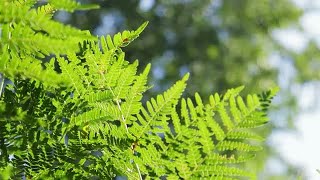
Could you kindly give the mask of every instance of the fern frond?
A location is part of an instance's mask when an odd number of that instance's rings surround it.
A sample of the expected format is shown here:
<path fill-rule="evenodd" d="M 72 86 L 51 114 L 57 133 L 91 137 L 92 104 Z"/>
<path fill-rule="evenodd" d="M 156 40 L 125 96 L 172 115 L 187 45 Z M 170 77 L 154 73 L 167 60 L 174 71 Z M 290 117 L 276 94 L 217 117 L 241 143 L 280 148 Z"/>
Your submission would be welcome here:
<path fill-rule="evenodd" d="M 127 100 L 121 104 L 121 106 L 123 110 L 124 117 L 127 121 L 128 124 L 131 124 L 133 120 L 134 122 L 136 119 L 135 115 L 138 114 L 142 106 L 141 100 L 142 98 L 142 93 L 144 93 L 147 89 L 146 82 L 147 84 L 147 76 L 150 70 L 151 65 L 149 63 L 147 66 L 141 74 L 137 77 L 136 78 L 132 85 L 130 90 L 129 91 L 126 95 L 125 99 Z"/>
<path fill-rule="evenodd" d="M 58 57 L 57 60 L 58 64 L 59 63 L 62 73 L 67 79 L 68 77 L 68 81 L 71 82 L 71 83 L 75 90 L 75 96 L 78 96 L 82 94 L 86 91 L 86 88 L 82 82 L 82 77 L 79 76 L 79 74 L 75 74 L 74 72 L 76 68 L 78 68 L 80 61 L 77 59 L 72 59 L 74 60 L 69 63 L 68 62 L 65 58 L 61 57 Z"/>
<path fill-rule="evenodd" d="M 218 154 L 214 153 L 211 153 L 207 158 L 206 164 L 209 165 L 216 165 L 220 164 L 221 165 L 232 164 L 236 164 L 246 162 L 246 161 L 251 160 L 256 156 L 252 154 L 246 155 L 230 155 L 232 156 Z"/>
<path fill-rule="evenodd" d="M 0 178 L 4 180 L 6 180 L 10 179 L 12 172 L 11 174 L 13 167 L 13 165 L 11 164 L 6 165 L 8 166 L 1 166 L 0 171 Z"/>
<path fill-rule="evenodd" d="M 229 167 L 216 165 L 214 166 L 203 166 L 197 170 L 197 173 L 199 173 L 200 177 L 205 178 L 217 176 L 221 178 L 227 178 L 231 176 L 238 177 L 244 176 L 247 177 L 253 177 L 253 175 L 252 174 L 240 169 L 232 167 Z"/>
<path fill-rule="evenodd" d="M 55 9 L 52 5 L 48 4 L 44 4 L 46 5 L 39 6 L 37 9 L 37 14 L 48 15 L 50 17 L 52 17 L 55 11 L 56 11 L 56 7 Z"/>
<path fill-rule="evenodd" d="M 220 143 L 216 146 L 217 150 L 222 151 L 231 150 L 235 150 L 248 152 L 253 151 L 258 151 L 262 150 L 262 147 L 258 146 L 253 146 L 249 144 L 241 142 L 231 141 L 224 140 L 226 141 L 218 142 Z"/>
<path fill-rule="evenodd" d="M 159 104 L 163 104 L 163 98 L 152 99 L 146 103 L 146 108 L 143 108 L 137 117 L 141 127 L 137 128 L 134 126 L 129 128 L 135 131 L 148 133 L 148 137 L 153 138 L 147 141 L 143 139 L 141 134 L 138 138 L 141 147 L 136 151 L 141 152 L 146 151 L 148 143 L 152 143 L 157 148 L 158 152 L 157 156 L 167 157 L 169 163 L 166 167 L 167 171 L 175 171 L 175 166 L 180 177 L 186 179 L 202 177 L 236 178 L 241 176 L 254 177 L 251 173 L 230 165 L 242 163 L 251 159 L 255 156 L 254 152 L 262 150 L 261 146 L 251 144 L 243 141 L 249 139 L 261 141 L 262 138 L 247 129 L 256 127 L 267 121 L 262 104 L 257 95 L 248 95 L 245 102 L 239 95 L 243 87 L 231 89 L 222 97 L 217 94 L 210 96 L 208 104 L 204 104 L 202 99 L 199 94 L 195 93 L 195 104 L 190 98 L 181 100 L 180 115 L 176 112 L 176 106 L 161 113 L 158 112 Z M 142 159 L 153 157 L 144 152 Z M 271 101 L 264 100 L 267 105 Z M 149 166 L 143 163 L 139 166 Z M 151 166 L 156 168 L 156 165 Z"/>
<path fill-rule="evenodd" d="M 133 83 L 133 82 L 135 79 L 135 75 L 137 70 L 138 62 L 139 61 L 136 61 L 132 64 L 127 66 L 127 68 L 123 71 L 121 73 L 119 77 L 117 85 L 114 89 L 115 97 L 117 99 L 125 99 L 130 90 L 127 88 L 130 87 Z"/>
<path fill-rule="evenodd" d="M 147 109 L 143 108 L 141 110 L 143 116 L 142 116 L 138 114 L 138 120 L 141 125 L 135 122 L 133 125 L 134 126 L 130 129 L 134 129 L 133 133 L 134 132 L 139 132 L 137 136 L 136 135 L 137 139 L 139 139 L 144 136 L 150 131 L 151 127 L 167 128 L 166 120 L 167 120 L 166 116 L 168 116 L 171 112 L 172 108 L 173 108 L 177 105 L 179 98 L 184 90 L 186 86 L 186 80 L 188 79 L 189 75 L 190 74 L 188 74 L 183 77 L 181 81 L 176 82 L 170 89 L 163 93 L 163 95 L 159 95 L 158 94 L 157 99 L 152 98 L 151 100 L 147 102 Z"/>
<path fill-rule="evenodd" d="M 112 121 L 118 119 L 119 119 L 120 113 L 117 108 L 113 104 L 101 103 L 100 104 L 96 104 L 94 109 L 93 107 L 93 109 L 71 118 L 71 125 L 82 126 L 90 124 L 88 123 L 93 123 L 97 121 Z"/>
<path fill-rule="evenodd" d="M 279 87 L 274 87 L 276 88 L 273 88 L 269 90 L 258 95 L 259 99 L 259 100 L 261 103 L 261 110 L 265 112 L 266 112 L 271 103 L 271 101 L 276 94 L 279 90 Z"/>
<path fill-rule="evenodd" d="M 54 12 L 54 8 L 48 4 L 41 6 L 36 9 L 33 7 L 37 1 L 32 0 L 28 1 L 11 1 L 5 0 L 0 2 L 0 13 L 1 33 L 1 55 L 3 58 L 0 65 L 5 76 L 7 76 L 11 78 L 20 75 L 27 78 L 35 78 L 41 81 L 48 80 L 50 85 L 52 80 L 56 82 L 60 79 L 62 83 L 53 83 L 53 85 L 61 85 L 68 84 L 67 80 L 65 84 L 63 81 L 67 79 L 58 76 L 53 70 L 48 71 L 40 67 L 42 66 L 41 61 L 36 62 L 38 58 L 42 58 L 47 55 L 56 54 L 56 55 L 65 54 L 69 52 L 75 52 L 79 51 L 78 43 L 83 41 L 83 38 L 90 40 L 95 39 L 90 33 L 73 28 L 54 21 L 52 21 L 52 13 Z M 44 73 L 44 76 L 39 75 Z M 7 52 L 9 48 L 10 53 Z"/>
<path fill-rule="evenodd" d="M 19 53 L 22 49 L 26 52 L 23 53 L 34 52 L 39 52 L 49 56 L 50 53 L 59 54 L 64 54 L 69 51 L 71 50 L 75 52 L 78 48 L 78 44 L 73 42 L 77 39 L 69 39 L 66 41 L 62 39 L 54 39 L 43 34 L 37 33 L 35 33 L 32 29 L 27 27 L 21 26 L 21 24 L 14 24 L 15 28 L 11 31 L 11 36 L 10 40 L 11 44 L 11 49 L 14 50 Z"/>
<path fill-rule="evenodd" d="M 41 64 L 40 61 L 39 61 L 27 56 L 25 58 L 21 59 L 14 54 L 10 55 L 11 57 L 9 60 L 8 54 L 5 53 L 1 55 L 2 58 L 0 64 L 0 71 L 5 74 L 7 78 L 12 79 L 17 76 L 20 76 L 24 78 L 32 78 L 37 80 L 47 86 L 50 87 L 68 86 L 70 83 L 70 81 L 57 73 L 50 66 L 48 62 L 46 66 L 48 68 L 44 69 Z"/>
<path fill-rule="evenodd" d="M 114 35 L 113 40 L 112 38 L 109 34 L 105 37 L 101 37 L 100 40 L 102 47 L 103 52 L 107 52 L 107 51 L 112 49 L 116 49 L 127 46 L 129 44 L 141 34 L 148 24 L 148 22 L 144 22 L 137 30 L 133 31 L 127 31 L 129 30 L 123 31 L 121 34 L 120 32 Z"/>
<path fill-rule="evenodd" d="M 0 10 L 3 24 L 4 23 L 11 23 L 20 24 L 25 27 L 29 27 L 37 31 L 41 30 L 46 32 L 49 36 L 57 38 L 58 37 L 62 39 L 70 38 L 81 37 L 81 41 L 76 42 L 82 42 L 83 38 L 88 39 L 94 39 L 88 31 L 82 31 L 62 24 L 51 20 L 52 18 L 45 13 L 38 13 L 36 9 L 32 9 L 30 5 L 19 5 L 18 9 L 16 3 L 8 3 L 3 0 L 0 6 Z"/>
<path fill-rule="evenodd" d="M 232 131 L 227 134 L 226 138 L 229 139 L 251 139 L 255 140 L 262 141 L 265 139 L 260 136 L 252 132 L 247 131 L 243 131 L 239 130 L 241 131 Z"/>

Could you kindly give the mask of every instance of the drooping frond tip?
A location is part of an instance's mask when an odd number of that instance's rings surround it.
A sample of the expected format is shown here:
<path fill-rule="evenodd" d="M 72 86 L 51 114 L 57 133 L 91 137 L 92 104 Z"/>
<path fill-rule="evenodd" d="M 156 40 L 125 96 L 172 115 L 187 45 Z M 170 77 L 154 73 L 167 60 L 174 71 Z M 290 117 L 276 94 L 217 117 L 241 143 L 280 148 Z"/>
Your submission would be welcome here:
<path fill-rule="evenodd" d="M 122 33 L 120 32 L 116 34 L 115 34 L 113 38 L 109 35 L 108 34 L 105 38 L 104 36 L 100 37 L 100 41 L 103 51 L 105 52 L 109 50 L 123 48 L 121 47 L 125 47 L 128 45 L 134 40 L 139 37 L 140 33 L 141 34 L 148 24 L 148 21 L 146 21 L 139 27 L 135 30 L 130 31 L 128 30 L 123 31 Z"/>

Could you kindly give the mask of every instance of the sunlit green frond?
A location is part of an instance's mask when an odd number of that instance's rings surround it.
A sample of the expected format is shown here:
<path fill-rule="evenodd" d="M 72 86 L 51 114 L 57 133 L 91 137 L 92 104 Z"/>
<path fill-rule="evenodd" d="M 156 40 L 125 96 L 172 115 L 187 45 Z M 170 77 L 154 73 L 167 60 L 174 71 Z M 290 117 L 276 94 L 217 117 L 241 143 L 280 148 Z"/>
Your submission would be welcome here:
<path fill-rule="evenodd" d="M 148 22 L 144 22 L 137 30 L 133 31 L 127 31 L 129 30 L 123 31 L 121 34 L 120 32 L 114 35 L 113 40 L 112 38 L 109 34 L 105 37 L 101 37 L 100 40 L 102 46 L 102 50 L 105 52 L 106 52 L 111 49 L 118 49 L 118 48 L 127 46 L 129 44 L 141 34 L 148 24 Z"/>
<path fill-rule="evenodd" d="M 216 165 L 214 166 L 200 166 L 196 172 L 199 175 L 195 177 L 207 178 L 217 176 L 220 178 L 227 178 L 231 176 L 237 177 L 242 176 L 248 177 L 252 177 L 253 175 L 248 172 L 237 168 Z"/>
<path fill-rule="evenodd" d="M 251 160 L 256 156 L 252 154 L 246 155 L 230 155 L 232 156 L 218 154 L 214 153 L 212 153 L 207 157 L 206 164 L 208 165 L 227 164 L 236 164 L 245 162 L 249 160 Z"/>
<path fill-rule="evenodd" d="M 144 71 L 137 77 L 136 78 L 131 87 L 125 98 L 127 100 L 121 104 L 121 108 L 123 109 L 124 118 L 126 119 L 128 124 L 131 124 L 132 121 L 137 119 L 136 118 L 135 115 L 138 114 L 142 106 L 141 100 L 142 98 L 142 93 L 144 93 L 147 89 L 146 82 L 147 84 L 147 76 L 150 70 L 151 65 L 149 64 L 148 64 Z"/>
<path fill-rule="evenodd" d="M 68 78 L 72 85 L 75 90 L 75 96 L 77 96 L 84 93 L 86 90 L 86 88 L 83 83 L 81 77 L 79 74 L 75 74 L 74 72 L 80 62 L 80 61 L 75 59 L 73 62 L 72 60 L 69 64 L 68 62 L 65 58 L 61 57 L 60 56 L 57 60 L 60 66 L 62 73 L 67 78 Z"/>
<path fill-rule="evenodd" d="M 73 11 L 97 7 L 84 5 L 72 0 L 49 0 L 48 3 L 35 0 L 2 0 L 0 4 L 1 41 L 0 58 L 1 85 L 0 114 L 0 179 L 111 179 L 118 175 L 125 176 L 130 179 L 228 179 L 255 178 L 253 173 L 242 168 L 241 164 L 253 159 L 261 147 L 257 141 L 264 140 L 253 129 L 268 122 L 267 111 L 277 88 L 258 95 L 254 94 L 243 97 L 239 95 L 244 87 L 230 89 L 223 95 L 216 93 L 206 99 L 195 93 L 194 98 L 181 98 L 189 76 L 189 73 L 162 94 L 156 96 L 145 103 L 142 103 L 143 94 L 149 87 L 147 81 L 151 65 L 147 65 L 141 74 L 137 74 L 139 61 L 127 61 L 124 53 L 121 48 L 126 46 L 139 36 L 146 27 L 148 22 L 143 23 L 138 29 L 98 38 L 93 37 L 88 31 L 84 31 L 56 22 L 51 18 L 56 10 Z"/>
<path fill-rule="evenodd" d="M 44 4 L 46 5 L 39 6 L 37 9 L 37 14 L 48 15 L 50 17 L 52 17 L 54 13 L 56 10 L 57 9 L 50 4 Z"/>
<path fill-rule="evenodd" d="M 47 62 L 47 67 L 45 70 L 43 67 L 40 61 L 39 61 L 27 56 L 26 57 L 22 59 L 15 55 L 15 54 L 4 53 L 2 54 L 1 55 L 0 68 L 0 72 L 4 73 L 6 77 L 12 79 L 16 77 L 16 76 L 20 76 L 26 78 L 32 78 L 37 80 L 43 83 L 48 86 L 53 86 L 57 87 L 63 85 L 68 86 L 70 82 L 67 78 L 66 80 L 63 76 L 61 76 L 51 68 L 51 70 Z"/>
<path fill-rule="evenodd" d="M 146 108 L 141 110 L 141 115 L 137 115 L 142 127 L 150 126 L 144 131 L 150 135 L 154 133 L 160 135 L 164 132 L 163 139 L 157 140 L 153 138 L 152 142 L 154 146 L 158 146 L 158 153 L 168 156 L 169 164 L 165 167 L 170 171 L 175 166 L 180 177 L 186 179 L 204 177 L 236 178 L 239 176 L 253 177 L 251 172 L 231 166 L 233 165 L 245 162 L 254 158 L 256 151 L 260 151 L 262 147 L 258 145 L 241 141 L 244 140 L 263 140 L 262 138 L 246 128 L 253 128 L 258 126 L 267 121 L 265 114 L 257 95 L 248 95 L 246 102 L 238 95 L 244 87 L 230 89 L 223 97 L 217 94 L 210 96 L 208 104 L 204 104 L 202 99 L 199 94 L 195 93 L 195 104 L 191 98 L 186 99 L 182 99 L 180 107 L 180 115 L 175 108 L 171 109 L 170 115 L 160 116 L 155 116 L 159 107 L 158 103 L 161 99 L 157 100 L 153 99 L 146 103 Z M 144 146 L 145 142 L 140 136 L 139 142 Z M 153 123 L 144 120 L 151 119 L 156 118 Z M 170 130 L 165 130 L 169 126 Z M 245 125 L 249 126 L 251 127 L 243 127 Z M 136 151 L 140 152 L 140 148 Z"/>
<path fill-rule="evenodd" d="M 152 98 L 151 100 L 147 102 L 147 108 L 143 108 L 141 109 L 142 115 L 138 115 L 138 120 L 142 125 L 142 126 L 137 123 L 134 123 L 133 127 L 138 134 L 136 137 L 138 139 L 146 135 L 147 134 L 144 134 L 149 132 L 151 128 L 149 127 L 160 128 L 167 128 L 166 125 L 167 127 L 166 121 L 168 120 L 167 116 L 171 113 L 172 108 L 173 108 L 177 105 L 179 98 L 184 90 L 186 86 L 186 80 L 188 79 L 189 75 L 190 74 L 187 74 L 179 81 L 174 84 L 170 89 L 163 93 L 163 95 L 158 95 L 156 99 Z"/>
<path fill-rule="evenodd" d="M 240 131 L 232 131 L 228 133 L 226 138 L 229 139 L 252 139 L 261 141 L 264 140 L 262 137 L 252 132 L 247 131 L 243 131 L 239 130 Z"/>
<path fill-rule="evenodd" d="M 224 140 L 226 141 L 219 142 L 216 148 L 220 151 L 233 150 L 243 151 L 247 152 L 252 151 L 257 151 L 262 150 L 262 147 L 258 146 L 253 146 L 249 144 L 241 142 L 232 141 L 228 141 Z"/>

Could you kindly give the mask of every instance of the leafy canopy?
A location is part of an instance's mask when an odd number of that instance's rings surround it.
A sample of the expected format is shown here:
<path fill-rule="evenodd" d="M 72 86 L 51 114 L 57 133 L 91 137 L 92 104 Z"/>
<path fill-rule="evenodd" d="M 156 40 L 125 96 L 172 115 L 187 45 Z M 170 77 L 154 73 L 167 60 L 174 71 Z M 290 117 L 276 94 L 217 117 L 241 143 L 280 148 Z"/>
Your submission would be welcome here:
<path fill-rule="evenodd" d="M 276 88 L 259 95 L 255 94 L 248 95 L 244 98 L 239 95 L 243 87 L 229 89 L 224 95 L 214 94 L 204 101 L 197 92 L 194 99 L 181 97 L 185 89 L 189 74 L 186 75 L 165 92 L 142 104 L 143 93 L 150 88 L 147 84 L 147 77 L 151 67 L 149 63 L 141 73 L 137 73 L 138 60 L 131 63 L 125 59 L 125 54 L 122 49 L 139 36 L 148 23 L 144 23 L 136 30 L 119 33 L 112 37 L 108 35 L 97 38 L 87 32 L 51 20 L 54 12 L 61 9 L 71 11 L 97 7 L 93 5 L 85 6 L 70 0 L 51 0 L 44 4 L 35 0 L 21 0 L 17 1 L 5 0 L 0 2 L 1 46 L 0 72 L 2 73 L 0 112 L 0 173 L 3 179 L 15 178 L 50 179 L 108 179 L 122 174 L 130 179 L 147 179 L 159 177 L 167 179 L 189 179 L 200 178 L 233 179 L 241 177 L 255 178 L 255 173 L 240 167 L 241 164 L 254 158 L 256 152 L 263 148 L 255 141 L 262 141 L 262 137 L 251 130 L 268 122 L 266 112 L 272 98 L 276 92 Z"/>

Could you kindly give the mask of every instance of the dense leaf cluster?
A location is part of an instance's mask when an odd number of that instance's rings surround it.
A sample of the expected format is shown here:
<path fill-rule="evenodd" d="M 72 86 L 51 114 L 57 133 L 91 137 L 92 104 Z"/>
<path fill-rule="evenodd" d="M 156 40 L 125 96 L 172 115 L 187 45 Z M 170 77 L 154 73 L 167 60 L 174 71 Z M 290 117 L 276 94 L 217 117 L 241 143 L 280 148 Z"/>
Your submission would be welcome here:
<path fill-rule="evenodd" d="M 64 4 L 57 0 L 50 0 L 46 5 L 34 0 L 5 0 L 0 2 L 1 46 L 0 70 L 2 74 L 0 110 L 0 173 L 4 179 L 15 178 L 50 179 L 108 179 L 122 174 L 130 179 L 147 179 L 159 177 L 167 179 L 188 179 L 201 178 L 232 179 L 244 176 L 245 177 L 255 178 L 255 174 L 237 165 L 252 159 L 261 148 L 254 140 L 262 141 L 262 137 L 250 130 L 267 122 L 266 111 L 272 98 L 276 92 L 276 88 L 260 95 L 252 94 L 244 98 L 239 95 L 243 87 L 228 90 L 224 95 L 213 94 L 204 103 L 199 94 L 195 93 L 195 99 L 181 97 L 185 89 L 189 73 L 163 93 L 142 104 L 143 93 L 150 88 L 147 84 L 147 78 L 151 65 L 147 65 L 141 73 L 137 73 L 138 61 L 130 63 L 125 59 L 125 54 L 121 48 L 126 46 L 142 32 L 148 23 L 142 24 L 136 31 L 125 31 L 114 36 L 95 38 L 88 33 L 53 21 L 52 16 L 55 11 L 61 9 L 71 11 L 88 8 L 70 0 L 64 0 Z"/>

